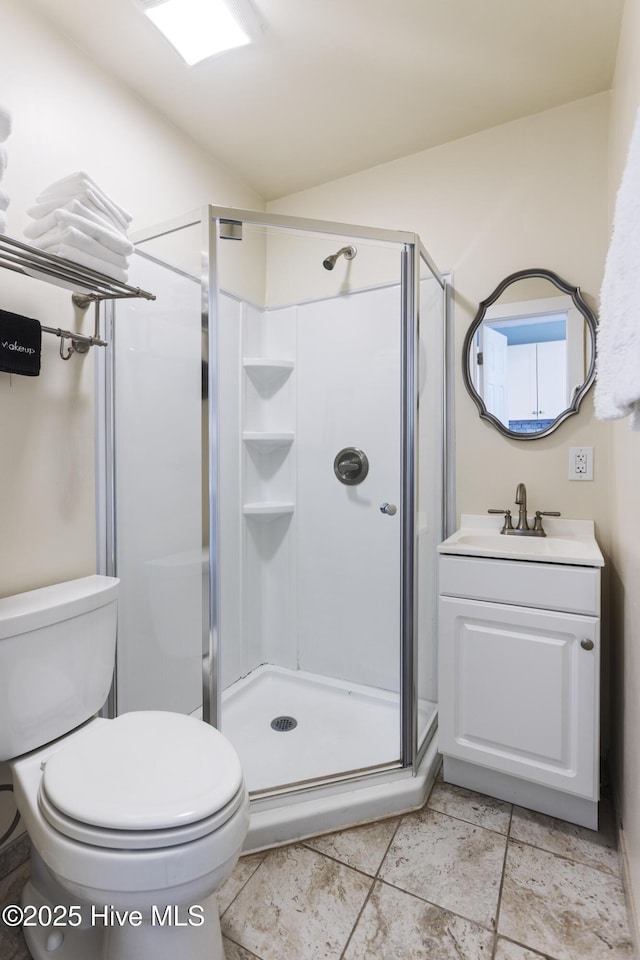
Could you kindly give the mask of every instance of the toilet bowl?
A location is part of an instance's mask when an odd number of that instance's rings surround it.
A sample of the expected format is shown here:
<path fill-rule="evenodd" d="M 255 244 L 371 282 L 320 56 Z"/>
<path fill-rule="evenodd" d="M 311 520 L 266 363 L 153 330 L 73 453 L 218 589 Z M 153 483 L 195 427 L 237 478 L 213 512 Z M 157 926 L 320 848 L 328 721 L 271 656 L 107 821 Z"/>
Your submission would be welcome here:
<path fill-rule="evenodd" d="M 248 799 L 239 759 L 231 744 L 214 728 L 192 717 L 160 711 L 131 712 L 111 720 L 87 716 L 50 743 L 34 732 L 44 715 L 59 714 L 65 705 L 65 726 L 88 708 L 86 698 L 74 696 L 74 684 L 81 681 L 84 651 L 82 620 L 99 605 L 113 605 L 113 583 L 107 578 L 83 578 L 94 583 L 76 581 L 30 595 L 0 601 L 0 676 L 8 677 L 6 719 L 8 732 L 0 746 L 0 758 L 10 761 L 16 800 L 32 843 L 32 876 L 24 891 L 25 938 L 34 960 L 55 957 L 59 960 L 224 960 L 215 892 L 236 864 L 248 827 Z M 29 684 L 23 661 L 35 652 L 32 633 L 44 642 L 54 608 L 61 656 L 50 660 L 58 681 L 69 672 L 64 665 L 75 664 L 73 680 L 54 689 L 29 722 Z M 92 635 L 115 624 L 113 616 L 95 619 L 85 632 L 84 644 L 92 646 Z M 65 649 L 74 634 L 75 658 Z M 16 753 L 16 745 L 29 743 L 28 752 Z"/>

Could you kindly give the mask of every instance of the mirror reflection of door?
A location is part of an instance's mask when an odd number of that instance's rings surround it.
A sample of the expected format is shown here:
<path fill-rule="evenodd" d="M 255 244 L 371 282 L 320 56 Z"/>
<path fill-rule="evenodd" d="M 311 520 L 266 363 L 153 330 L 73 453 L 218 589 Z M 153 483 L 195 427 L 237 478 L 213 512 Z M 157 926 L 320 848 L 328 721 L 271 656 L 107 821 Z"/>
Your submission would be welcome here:
<path fill-rule="evenodd" d="M 540 299 L 496 304 L 488 310 L 481 326 L 482 351 L 478 355 L 480 373 L 478 378 L 479 392 L 488 410 L 511 431 L 517 433 L 537 432 L 546 429 L 570 405 L 574 387 L 583 384 L 585 370 L 583 318 L 569 296 L 555 296 Z"/>
<path fill-rule="evenodd" d="M 508 339 L 506 335 L 493 327 L 489 324 L 485 324 L 480 328 L 478 336 L 478 353 L 477 358 L 479 374 L 479 393 L 484 399 L 487 410 L 507 426 L 509 420 L 508 401 Z"/>

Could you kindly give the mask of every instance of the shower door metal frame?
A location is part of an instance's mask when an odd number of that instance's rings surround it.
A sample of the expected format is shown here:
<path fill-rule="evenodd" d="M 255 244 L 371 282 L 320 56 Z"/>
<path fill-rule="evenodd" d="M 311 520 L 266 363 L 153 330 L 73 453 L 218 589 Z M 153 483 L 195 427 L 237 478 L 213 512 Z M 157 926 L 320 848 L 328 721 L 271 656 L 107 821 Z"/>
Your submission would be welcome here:
<path fill-rule="evenodd" d="M 415 770 L 430 741 L 429 735 L 418 745 L 417 716 L 417 646 L 415 632 L 417 622 L 416 547 L 418 401 L 417 389 L 420 259 L 425 262 L 433 278 L 442 287 L 445 314 L 447 306 L 447 285 L 416 233 L 266 213 L 210 204 L 184 216 L 137 233 L 132 239 L 139 244 L 199 225 L 201 232 L 201 306 L 202 360 L 207 366 L 208 377 L 203 379 L 203 439 L 202 464 L 209 497 L 209 543 L 202 542 L 209 555 L 209 623 L 203 624 L 202 667 L 203 719 L 214 726 L 220 727 L 221 697 L 218 554 L 219 536 L 219 479 L 217 394 L 219 301 L 218 245 L 221 240 L 220 224 L 248 224 L 258 227 L 295 230 L 397 244 L 401 253 L 401 465 L 400 631 L 400 757 L 398 767 Z M 115 373 L 110 352 L 107 348 L 105 373 L 106 425 L 102 431 L 107 440 L 99 457 L 98 486 L 104 496 L 106 474 L 107 507 L 99 512 L 98 550 L 99 568 L 113 574 L 115 561 L 115 503 L 113 493 L 113 397 Z M 450 461 L 446 448 L 447 426 L 443 420 L 444 443 L 443 478 L 444 516 L 447 516 L 447 472 Z M 338 774 L 322 782 L 358 780 L 369 775 L 365 768 L 349 774 Z M 111 311 L 106 323 L 114 331 Z M 109 715 L 115 715 L 114 701 Z"/>
<path fill-rule="evenodd" d="M 400 759 L 403 766 L 415 766 L 417 759 L 417 647 L 415 630 L 417 622 L 417 587 L 416 576 L 417 560 L 416 527 L 415 523 L 417 506 L 417 468 L 416 445 L 418 434 L 417 377 L 417 353 L 419 288 L 418 237 L 414 242 L 403 247 L 401 263 L 401 513 L 402 518 L 400 572 L 400 645 L 401 667 L 400 697 L 401 747 Z"/>

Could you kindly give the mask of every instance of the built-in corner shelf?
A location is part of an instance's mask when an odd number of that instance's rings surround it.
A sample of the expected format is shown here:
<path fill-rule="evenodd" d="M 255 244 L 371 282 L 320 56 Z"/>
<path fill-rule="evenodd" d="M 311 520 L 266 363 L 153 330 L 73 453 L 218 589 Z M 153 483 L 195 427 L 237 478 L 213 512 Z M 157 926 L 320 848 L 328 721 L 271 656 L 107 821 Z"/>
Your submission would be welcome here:
<path fill-rule="evenodd" d="M 295 432 L 289 428 L 294 421 L 290 407 L 292 382 L 289 378 L 294 370 L 294 360 L 283 356 L 245 356 L 241 359 L 246 378 L 245 403 L 242 414 L 243 426 L 241 437 L 243 445 L 244 502 L 242 510 L 247 521 L 254 523 L 267 523 L 278 518 L 290 518 L 296 507 L 292 495 L 294 487 L 292 463 Z"/>
<path fill-rule="evenodd" d="M 289 359 L 250 357 L 245 357 L 243 360 L 243 366 L 248 375 L 258 384 L 269 385 L 275 384 L 279 382 L 283 384 L 294 368 L 294 361 Z"/>
<path fill-rule="evenodd" d="M 272 519 L 276 517 L 288 515 L 294 513 L 294 503 L 286 501 L 261 501 L 257 502 L 247 503 L 243 505 L 243 512 L 245 516 L 252 517 L 258 519 Z"/>
<path fill-rule="evenodd" d="M 243 431 L 243 441 L 263 452 L 270 452 L 279 449 L 284 449 L 288 447 L 293 443 L 294 437 L 293 432 L 273 432 Z"/>

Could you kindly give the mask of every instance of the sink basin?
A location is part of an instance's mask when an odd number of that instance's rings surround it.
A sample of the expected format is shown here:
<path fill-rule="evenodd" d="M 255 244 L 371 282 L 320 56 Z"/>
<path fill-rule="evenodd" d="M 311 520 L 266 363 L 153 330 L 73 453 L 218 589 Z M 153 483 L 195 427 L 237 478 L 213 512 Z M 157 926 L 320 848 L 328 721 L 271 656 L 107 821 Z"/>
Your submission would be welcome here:
<path fill-rule="evenodd" d="M 439 553 L 499 558 L 596 566 L 604 566 L 604 560 L 595 539 L 592 521 L 554 520 L 546 524 L 547 537 L 538 537 L 515 535 L 503 535 L 495 527 L 496 519 L 480 516 L 464 515 L 461 519 L 461 528 L 438 547 Z"/>

